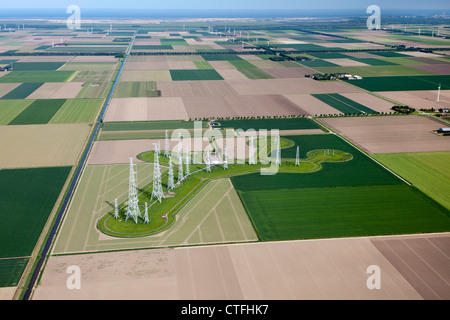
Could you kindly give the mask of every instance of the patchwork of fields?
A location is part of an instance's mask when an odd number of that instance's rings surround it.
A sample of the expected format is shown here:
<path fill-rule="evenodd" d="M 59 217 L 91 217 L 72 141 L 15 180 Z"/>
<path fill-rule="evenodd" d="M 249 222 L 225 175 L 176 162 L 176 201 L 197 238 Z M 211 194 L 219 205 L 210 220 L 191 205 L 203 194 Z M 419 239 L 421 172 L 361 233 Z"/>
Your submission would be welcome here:
<path fill-rule="evenodd" d="M 97 281 L 101 269 L 124 263 L 124 257 L 135 257 L 135 270 L 143 270 L 136 279 L 121 278 L 135 284 L 138 277 L 149 288 L 167 288 L 164 297 L 265 298 L 269 297 L 308 298 L 290 283 L 292 279 L 314 286 L 295 271 L 303 269 L 316 284 L 310 295 L 330 297 L 411 298 L 447 297 L 450 289 L 441 284 L 431 294 L 398 260 L 412 255 L 402 245 L 407 242 L 424 256 L 430 251 L 446 268 L 450 263 L 436 248 L 449 249 L 446 235 L 450 230 L 450 210 L 448 181 L 449 137 L 436 134 L 436 129 L 449 126 L 447 121 L 416 112 L 412 115 L 391 115 L 394 105 L 407 105 L 417 109 L 450 108 L 450 59 L 442 47 L 450 46 L 450 40 L 400 35 L 381 30 L 369 33 L 365 30 L 320 29 L 302 30 L 289 24 L 235 20 L 223 35 L 208 29 L 206 21 L 143 23 L 138 25 L 124 20 L 112 31 L 95 22 L 89 31 L 39 27 L 0 34 L 0 67 L 12 68 L 0 73 L 0 240 L 0 298 L 20 298 L 77 168 L 81 170 L 51 247 L 35 297 L 74 297 L 56 281 L 61 277 L 58 261 L 83 263 Z M 136 238 L 101 231 L 108 227 L 115 199 L 122 203 L 127 200 L 130 157 L 136 164 L 139 193 L 151 193 L 154 169 L 153 158 L 156 145 L 163 147 L 166 133 L 172 138 L 168 146 L 172 151 L 178 144 L 178 133 L 203 135 L 182 143 L 201 163 L 186 167 L 195 170 L 206 164 L 206 150 L 219 159 L 224 149 L 223 133 L 230 132 L 234 141 L 227 153 L 244 162 L 226 172 L 223 163 L 215 164 L 208 178 L 198 177 L 198 189 L 173 189 L 170 201 L 178 201 L 173 217 L 169 211 L 157 219 L 171 221 L 165 231 Z M 397 292 L 368 295 L 345 273 L 340 280 L 348 286 L 339 295 L 324 284 L 324 258 L 336 262 L 339 255 L 358 263 L 342 262 L 340 268 L 359 275 L 371 257 L 394 277 L 388 287 Z M 252 130 L 280 130 L 282 171 L 274 175 L 260 175 L 261 164 L 250 168 L 249 158 L 256 149 L 250 149 Z M 440 46 L 435 53 L 416 51 L 393 51 L 391 44 Z M 309 77 L 315 74 L 350 74 L 353 78 L 324 81 Z M 396 240 L 399 235 L 445 233 L 425 239 Z M 169 169 L 167 157 L 160 166 L 165 186 Z M 95 251 L 112 259 L 107 266 L 100 257 L 89 261 Z M 429 279 L 442 278 L 442 274 L 430 267 Z M 81 168 L 79 164 L 90 140 L 92 145 Z M 131 285 L 120 284 L 122 292 L 131 292 Z M 142 262 L 135 248 L 153 263 Z M 110 278 L 103 284 L 106 289 L 115 285 Z M 93 283 L 86 283 L 89 291 L 92 297 Z M 318 159 L 308 161 L 312 150 Z M 299 167 L 294 166 L 298 147 Z M 232 30 L 242 25 L 246 31 Z M 243 144 L 245 152 L 236 152 Z M 429 268 L 422 266 L 419 275 Z"/>

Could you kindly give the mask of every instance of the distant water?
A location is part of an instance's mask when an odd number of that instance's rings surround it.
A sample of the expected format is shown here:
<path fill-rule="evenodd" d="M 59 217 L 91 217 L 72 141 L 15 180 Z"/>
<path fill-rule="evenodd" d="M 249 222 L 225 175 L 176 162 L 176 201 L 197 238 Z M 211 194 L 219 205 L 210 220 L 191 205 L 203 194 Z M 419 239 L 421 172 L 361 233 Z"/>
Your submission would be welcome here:
<path fill-rule="evenodd" d="M 338 17 L 361 16 L 369 16 L 366 12 L 366 8 L 355 10 L 322 10 L 324 9 L 316 10 L 162 10 L 140 9 L 101 9 L 81 8 L 81 16 L 87 18 L 115 18 L 119 19 L 134 18 L 147 18 L 151 19 L 158 18 L 165 18 L 169 19 L 182 18 L 283 18 L 306 17 Z M 55 19 L 62 18 L 66 18 L 71 15 L 66 13 L 66 8 L 34 9 L 23 9 L 4 9 L 0 10 L 0 18 L 50 18 Z M 435 10 L 416 10 L 406 10 L 382 10 L 382 14 L 395 16 L 398 15 L 404 16 L 409 15 L 422 15 L 443 14 L 443 9 Z"/>

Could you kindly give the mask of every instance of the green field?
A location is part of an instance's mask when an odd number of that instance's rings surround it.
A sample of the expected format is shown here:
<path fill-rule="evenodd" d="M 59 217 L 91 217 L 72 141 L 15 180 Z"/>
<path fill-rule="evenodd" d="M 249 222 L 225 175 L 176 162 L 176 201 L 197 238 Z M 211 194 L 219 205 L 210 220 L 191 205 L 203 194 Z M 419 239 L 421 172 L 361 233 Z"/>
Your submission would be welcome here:
<path fill-rule="evenodd" d="M 202 57 L 207 61 L 227 61 L 240 60 L 244 60 L 235 54 L 225 54 L 227 53 L 221 54 L 215 54 L 211 53 L 213 54 L 203 54 Z M 216 52 L 216 50 L 214 50 L 212 51 Z"/>
<path fill-rule="evenodd" d="M 383 52 L 371 52 L 374 54 L 383 57 L 411 57 L 409 56 L 401 53 L 390 51 L 387 51 Z"/>
<path fill-rule="evenodd" d="M 429 76 L 399 76 L 377 77 L 365 77 L 359 80 L 343 80 L 349 83 L 369 91 L 406 91 L 429 90 L 436 90 L 441 83 L 441 90 L 450 90 L 450 76 L 446 75 L 431 75 Z"/>
<path fill-rule="evenodd" d="M 173 47 L 170 45 L 135 45 L 131 48 L 134 50 L 173 50 Z"/>
<path fill-rule="evenodd" d="M 188 81 L 209 80 L 224 80 L 221 75 L 214 70 L 206 69 L 199 69 L 187 70 L 181 69 L 183 70 L 170 70 L 170 74 L 173 81 Z"/>
<path fill-rule="evenodd" d="M 52 118 L 60 109 L 66 101 L 66 99 L 44 99 L 40 100 L 36 100 L 25 109 L 12 120 L 9 124 L 12 125 L 43 124 L 48 123 Z"/>
<path fill-rule="evenodd" d="M 146 121 L 124 122 L 106 122 L 103 126 L 102 131 L 129 131 L 152 130 L 165 130 L 188 129 L 194 129 L 194 121 L 172 120 L 163 120 L 161 121 Z M 202 122 L 202 127 L 206 129 L 207 125 L 206 122 Z"/>
<path fill-rule="evenodd" d="M 10 99 L 24 99 L 34 92 L 36 90 L 44 84 L 42 83 L 23 83 L 17 87 L 1 98 L 5 100 Z"/>
<path fill-rule="evenodd" d="M 354 75 L 358 75 L 364 78 L 367 77 L 376 77 L 399 76 L 409 76 L 434 75 L 434 73 L 422 70 L 417 69 L 402 65 L 377 65 L 373 66 L 367 66 L 337 67 L 320 67 L 315 69 L 323 73 L 348 73 Z"/>
<path fill-rule="evenodd" d="M 112 86 L 112 82 L 104 81 L 101 81 L 97 82 L 85 82 L 82 88 L 78 94 L 77 94 L 76 98 L 106 98 L 108 93 L 108 91 Z"/>
<path fill-rule="evenodd" d="M 183 39 L 176 39 L 173 38 L 169 39 L 160 39 L 161 46 L 162 45 L 166 45 L 170 46 L 177 45 L 186 45 L 187 47 L 188 43 Z"/>
<path fill-rule="evenodd" d="M 227 128 L 240 129 L 244 130 L 253 129 L 257 130 L 264 129 L 271 130 L 269 129 L 290 130 L 313 129 L 321 129 L 315 122 L 310 119 L 306 118 L 293 118 L 291 119 L 259 119 L 237 120 L 221 120 L 217 121 L 221 126 L 217 126 L 223 129 Z"/>
<path fill-rule="evenodd" d="M 62 71 L 44 70 L 39 71 L 13 71 L 2 77 L 0 77 L 0 83 L 33 83 L 56 82 L 66 82 L 70 81 L 75 76 L 76 72 L 74 71 Z"/>
<path fill-rule="evenodd" d="M 322 238 L 367 236 L 450 231 L 450 218 L 448 210 L 443 208 L 420 192 L 406 185 L 352 187 L 291 189 L 287 190 L 279 189 L 267 191 L 251 191 L 247 192 L 238 190 L 241 197 L 261 240 L 265 241 Z"/>
<path fill-rule="evenodd" d="M 72 167 L 48 167 L 46 168 L 14 169 L 6 170 L 0 170 L 0 216 L 2 222 L 0 228 L 0 241 L 2 245 L 0 249 L 0 258 L 11 257 L 25 257 L 30 255 L 41 233 L 50 213 Z"/>
<path fill-rule="evenodd" d="M 103 103 L 103 99 L 68 99 L 50 120 L 49 123 L 77 123 L 94 122 Z"/>
<path fill-rule="evenodd" d="M 450 152 L 428 152 L 426 153 L 405 153 L 383 154 L 374 154 L 373 157 L 392 170 L 410 182 L 426 194 L 450 210 L 450 183 L 450 172 L 448 169 L 450 165 Z"/>
<path fill-rule="evenodd" d="M 298 63 L 307 67 L 315 68 L 320 67 L 340 67 L 340 66 L 331 62 L 324 60 L 316 59 L 318 60 L 304 61 L 298 61 Z"/>
<path fill-rule="evenodd" d="M 64 62 L 17 62 L 13 64 L 14 70 L 15 71 L 27 71 L 40 70 L 38 71 L 45 70 L 56 70 L 58 69 L 66 63 Z"/>
<path fill-rule="evenodd" d="M 0 100 L 0 125 L 6 125 L 10 123 L 14 118 L 24 110 L 32 103 L 33 103 L 33 100 Z"/>
<path fill-rule="evenodd" d="M 194 65 L 198 68 L 196 69 L 214 69 L 209 62 L 205 61 L 193 61 Z"/>
<path fill-rule="evenodd" d="M 244 69 L 238 69 L 238 71 L 245 75 L 248 79 L 274 79 L 274 77 L 257 68 L 248 68 Z"/>
<path fill-rule="evenodd" d="M 114 62 L 68 62 L 59 70 L 63 70 L 84 71 L 101 71 L 106 70 L 110 71 L 115 69 L 117 64 Z"/>
<path fill-rule="evenodd" d="M 12 287 L 17 286 L 20 279 L 23 273 L 28 262 L 28 258 L 15 258 L 13 259 L 0 259 L 0 287 Z"/>
<path fill-rule="evenodd" d="M 334 108 L 339 111 L 345 114 L 358 114 L 363 113 L 372 114 L 376 114 L 377 112 L 365 106 L 354 101 L 339 94 L 334 93 L 332 94 L 312 94 L 312 96 L 318 99 Z"/>
<path fill-rule="evenodd" d="M 229 63 L 235 67 L 237 69 L 242 69 L 257 68 L 256 66 L 248 61 L 244 60 L 230 60 Z"/>
<path fill-rule="evenodd" d="M 157 89 L 157 85 L 155 81 L 125 81 L 121 82 L 118 82 L 116 87 L 114 91 L 114 97 L 118 98 L 135 97 L 157 97 L 159 94 Z"/>
<path fill-rule="evenodd" d="M 332 134 L 285 136 L 282 137 L 293 141 L 295 145 L 281 150 L 282 160 L 295 158 L 296 146 L 300 146 L 300 157 L 304 158 L 308 150 L 327 149 L 340 150 L 351 154 L 353 158 L 349 161 L 338 163 L 322 163 L 322 170 L 307 174 L 280 172 L 274 175 L 261 175 L 257 173 L 235 176 L 231 180 L 245 206 L 261 240 L 266 241 L 317 238 L 344 237 L 450 231 L 450 212 L 420 191 L 408 185 L 398 178 L 337 136 Z"/>

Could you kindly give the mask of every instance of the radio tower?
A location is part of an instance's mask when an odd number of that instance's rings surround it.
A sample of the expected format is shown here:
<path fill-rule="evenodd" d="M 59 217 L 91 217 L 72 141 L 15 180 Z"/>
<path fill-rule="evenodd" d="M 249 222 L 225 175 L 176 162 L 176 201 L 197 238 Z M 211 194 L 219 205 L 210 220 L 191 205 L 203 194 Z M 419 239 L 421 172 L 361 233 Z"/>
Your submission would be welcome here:
<path fill-rule="evenodd" d="M 153 183 L 153 189 L 151 199 L 156 198 L 160 203 L 162 198 L 164 198 L 164 194 L 162 188 L 161 177 L 159 161 L 159 155 L 158 144 L 154 143 L 156 150 L 155 149 L 154 162 Z"/>
<path fill-rule="evenodd" d="M 130 160 L 129 183 L 129 191 L 128 200 L 126 203 L 126 211 L 125 213 L 126 217 L 126 222 L 130 218 L 134 220 L 137 224 L 137 220 L 140 215 L 138 195 L 137 194 L 137 173 L 135 170 L 135 166 L 131 157 L 130 156 Z"/>

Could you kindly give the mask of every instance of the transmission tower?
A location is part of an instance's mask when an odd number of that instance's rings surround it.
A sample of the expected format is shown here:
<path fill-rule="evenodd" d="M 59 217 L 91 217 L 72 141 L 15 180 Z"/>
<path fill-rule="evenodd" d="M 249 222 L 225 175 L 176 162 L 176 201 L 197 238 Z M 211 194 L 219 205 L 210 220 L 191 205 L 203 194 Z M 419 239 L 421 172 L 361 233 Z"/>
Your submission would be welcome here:
<path fill-rule="evenodd" d="M 147 202 L 145 202 L 145 206 L 144 217 L 144 223 L 148 224 L 150 222 L 148 216 L 148 206 Z"/>
<path fill-rule="evenodd" d="M 223 150 L 223 167 L 226 171 L 228 168 L 228 162 L 227 147 L 225 143 Z"/>
<path fill-rule="evenodd" d="M 118 201 L 118 200 L 119 199 L 115 198 L 114 207 L 114 218 L 117 219 L 119 218 Z"/>
<path fill-rule="evenodd" d="M 299 151 L 299 146 L 297 146 L 296 153 L 296 160 L 295 164 L 296 166 L 300 166 Z"/>
<path fill-rule="evenodd" d="M 129 181 L 128 201 L 126 203 L 126 213 L 125 211 L 126 218 L 125 222 L 130 218 L 134 220 L 137 224 L 137 220 L 140 215 L 139 205 L 138 202 L 139 202 L 137 192 L 137 173 L 135 169 L 132 158 L 130 157 Z"/>
<path fill-rule="evenodd" d="M 257 163 L 255 146 L 255 142 L 256 140 L 254 138 L 250 137 L 249 143 L 250 141 L 249 148 L 249 163 L 250 165 L 254 165 Z"/>
<path fill-rule="evenodd" d="M 188 152 L 187 151 L 185 159 L 186 167 L 186 171 L 185 175 L 186 177 L 190 175 L 190 153 Z"/>
<path fill-rule="evenodd" d="M 175 186 L 174 180 L 173 167 L 172 158 L 173 157 L 169 156 L 169 165 L 168 182 L 168 190 L 172 190 Z"/>
<path fill-rule="evenodd" d="M 154 144 L 156 149 L 155 152 L 154 166 L 153 179 L 153 189 L 151 199 L 156 198 L 160 203 L 162 198 L 164 198 L 164 195 L 162 187 L 159 160 L 159 154 L 158 145 Z"/>
<path fill-rule="evenodd" d="M 276 157 L 275 164 L 276 166 L 280 166 L 281 164 L 281 154 L 280 141 L 280 137 L 278 136 L 276 136 Z"/>
<path fill-rule="evenodd" d="M 164 155 L 165 157 L 169 157 L 170 154 L 169 149 L 169 145 L 168 130 L 165 130 L 165 146 Z"/>
<path fill-rule="evenodd" d="M 207 151 L 207 155 L 205 160 L 206 166 L 206 170 L 207 172 L 211 172 L 211 160 L 210 151 Z"/>

